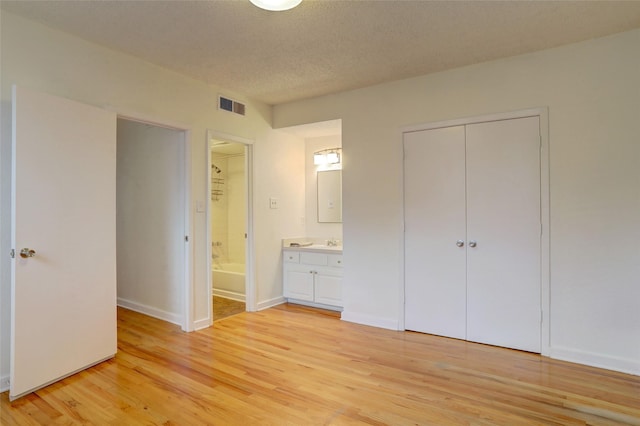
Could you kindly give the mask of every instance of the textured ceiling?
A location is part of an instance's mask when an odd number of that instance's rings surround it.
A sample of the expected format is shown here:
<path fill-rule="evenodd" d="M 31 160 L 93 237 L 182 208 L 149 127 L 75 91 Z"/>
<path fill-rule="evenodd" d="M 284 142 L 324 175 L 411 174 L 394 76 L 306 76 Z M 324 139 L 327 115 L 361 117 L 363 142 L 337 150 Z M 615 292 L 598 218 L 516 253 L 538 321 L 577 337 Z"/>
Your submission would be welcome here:
<path fill-rule="evenodd" d="M 206 1 L 124 1 L 94 0 L 72 1 L 1 1 L 2 9 L 40 22 L 105 46 L 128 53 L 210 84 L 231 90 L 270 104 L 277 104 L 435 72 L 456 67 L 558 46 L 640 27 L 640 1 L 368 1 L 304 0 L 298 8 L 284 12 L 267 12 L 252 6 L 248 0 Z"/>

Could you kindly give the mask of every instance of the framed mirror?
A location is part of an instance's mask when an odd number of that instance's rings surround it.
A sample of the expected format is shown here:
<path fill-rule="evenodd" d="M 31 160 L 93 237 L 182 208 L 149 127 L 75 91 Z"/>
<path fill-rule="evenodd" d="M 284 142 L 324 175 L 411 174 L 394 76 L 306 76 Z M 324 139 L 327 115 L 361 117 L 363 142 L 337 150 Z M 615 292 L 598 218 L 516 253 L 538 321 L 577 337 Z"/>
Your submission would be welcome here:
<path fill-rule="evenodd" d="M 341 170 L 330 170 L 326 171 L 317 171 L 317 190 L 318 222 L 323 223 L 342 223 L 342 185 Z"/>

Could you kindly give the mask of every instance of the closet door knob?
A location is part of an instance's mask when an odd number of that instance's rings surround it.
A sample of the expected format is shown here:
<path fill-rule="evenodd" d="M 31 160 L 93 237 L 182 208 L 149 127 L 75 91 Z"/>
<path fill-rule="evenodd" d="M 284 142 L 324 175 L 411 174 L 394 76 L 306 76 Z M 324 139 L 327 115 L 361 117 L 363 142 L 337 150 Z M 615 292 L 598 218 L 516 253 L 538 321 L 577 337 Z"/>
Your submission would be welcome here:
<path fill-rule="evenodd" d="M 469 246 L 473 248 L 477 246 L 477 242 L 473 240 L 472 240 L 470 241 L 469 242 Z"/>
<path fill-rule="evenodd" d="M 464 245 L 464 241 L 462 240 L 457 240 L 456 244 L 458 248 L 459 247 L 463 247 Z"/>

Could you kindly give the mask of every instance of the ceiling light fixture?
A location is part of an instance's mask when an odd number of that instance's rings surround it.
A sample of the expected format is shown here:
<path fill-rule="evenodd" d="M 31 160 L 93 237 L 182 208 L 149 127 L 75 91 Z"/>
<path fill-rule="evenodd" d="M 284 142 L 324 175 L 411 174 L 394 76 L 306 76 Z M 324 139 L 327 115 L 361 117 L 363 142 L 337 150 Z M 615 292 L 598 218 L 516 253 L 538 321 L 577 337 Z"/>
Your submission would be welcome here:
<path fill-rule="evenodd" d="M 302 0 L 249 0 L 252 4 L 262 9 L 270 11 L 285 11 L 293 8 L 299 5 Z"/>

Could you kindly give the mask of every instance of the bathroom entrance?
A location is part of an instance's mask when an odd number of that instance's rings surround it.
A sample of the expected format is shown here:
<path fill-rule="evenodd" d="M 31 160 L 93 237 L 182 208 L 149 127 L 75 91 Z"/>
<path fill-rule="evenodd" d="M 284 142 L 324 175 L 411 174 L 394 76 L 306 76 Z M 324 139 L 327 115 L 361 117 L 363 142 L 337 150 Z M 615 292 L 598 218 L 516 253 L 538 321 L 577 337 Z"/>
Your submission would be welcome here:
<path fill-rule="evenodd" d="M 248 194 L 249 187 L 248 182 L 249 169 L 248 152 L 250 148 L 247 144 L 211 133 L 208 144 L 209 153 L 208 204 L 208 234 L 209 246 L 211 319 L 215 321 L 247 310 L 247 278 Z"/>

